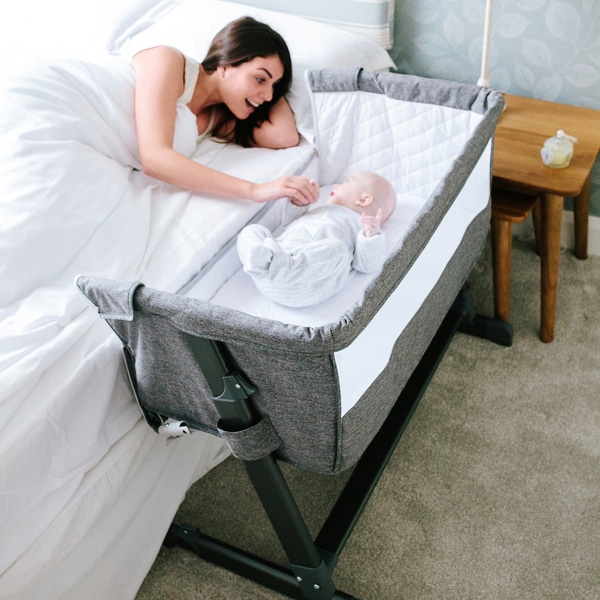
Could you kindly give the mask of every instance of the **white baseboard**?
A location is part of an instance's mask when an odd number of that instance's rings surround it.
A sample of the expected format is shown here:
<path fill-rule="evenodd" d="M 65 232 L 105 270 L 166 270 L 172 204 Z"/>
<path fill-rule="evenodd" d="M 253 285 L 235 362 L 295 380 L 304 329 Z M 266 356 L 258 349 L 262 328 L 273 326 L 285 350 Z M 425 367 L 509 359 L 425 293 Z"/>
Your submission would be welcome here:
<path fill-rule="evenodd" d="M 588 255 L 593 256 L 600 256 L 600 217 L 590 216 L 589 221 L 588 248 Z M 561 238 L 563 243 L 567 249 L 574 249 L 574 244 L 573 211 L 563 211 L 562 233 Z M 527 219 L 522 223 L 513 225 L 513 235 L 518 236 L 523 236 L 532 235 L 533 228 L 530 214 Z"/>

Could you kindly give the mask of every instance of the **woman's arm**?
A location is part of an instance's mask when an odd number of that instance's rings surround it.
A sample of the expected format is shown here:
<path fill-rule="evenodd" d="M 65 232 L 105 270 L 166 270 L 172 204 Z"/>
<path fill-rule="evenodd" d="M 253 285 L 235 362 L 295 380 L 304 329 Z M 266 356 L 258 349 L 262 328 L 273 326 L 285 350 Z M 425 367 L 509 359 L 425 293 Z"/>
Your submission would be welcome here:
<path fill-rule="evenodd" d="M 257 146 L 267 148 L 280 149 L 298 146 L 300 141 L 300 137 L 297 130 L 295 117 L 293 112 L 286 99 L 282 97 L 278 101 L 271 109 L 268 122 L 267 120 L 259 127 L 254 130 L 254 139 Z"/>
<path fill-rule="evenodd" d="M 153 177 L 183 188 L 235 198 L 248 198 L 259 203 L 287 196 L 295 203 L 301 205 L 311 203 L 315 200 L 313 187 L 308 179 L 302 177 L 286 176 L 264 184 L 258 184 L 234 177 L 199 164 L 174 150 L 173 145 L 177 100 L 183 91 L 184 81 L 184 57 L 175 49 L 168 47 L 157 47 L 137 53 L 132 62 L 136 72 L 135 113 L 140 159 L 144 172 Z"/>

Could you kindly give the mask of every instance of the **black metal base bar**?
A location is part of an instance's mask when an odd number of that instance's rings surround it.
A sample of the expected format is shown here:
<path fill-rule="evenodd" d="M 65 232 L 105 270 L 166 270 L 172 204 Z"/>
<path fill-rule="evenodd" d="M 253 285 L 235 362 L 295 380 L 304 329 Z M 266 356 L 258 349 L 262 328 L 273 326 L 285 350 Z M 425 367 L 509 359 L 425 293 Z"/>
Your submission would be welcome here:
<path fill-rule="evenodd" d="M 251 554 L 241 549 L 205 535 L 193 526 L 188 527 L 174 524 L 170 527 L 164 542 L 165 546 L 171 548 L 177 546 L 193 552 L 201 558 L 293 599 L 304 600 L 311 597 L 304 594 L 296 577 L 292 571 L 281 566 Z M 355 597 L 340 591 L 335 591 L 333 596 L 328 596 L 333 600 L 357 600 Z"/>
<path fill-rule="evenodd" d="M 475 310 L 475 306 L 469 286 L 465 285 L 461 291 L 455 302 L 455 309 L 462 313 L 464 317 L 459 329 L 460 332 L 487 340 L 503 346 L 510 347 L 513 341 L 513 328 L 511 324 L 492 317 L 476 314 Z"/>
<path fill-rule="evenodd" d="M 461 332 L 491 341 L 497 344 L 508 347 L 512 346 L 513 340 L 513 328 L 511 324 L 494 318 L 480 315 L 476 315 L 473 319 L 471 323 L 462 324 L 459 330 Z"/>

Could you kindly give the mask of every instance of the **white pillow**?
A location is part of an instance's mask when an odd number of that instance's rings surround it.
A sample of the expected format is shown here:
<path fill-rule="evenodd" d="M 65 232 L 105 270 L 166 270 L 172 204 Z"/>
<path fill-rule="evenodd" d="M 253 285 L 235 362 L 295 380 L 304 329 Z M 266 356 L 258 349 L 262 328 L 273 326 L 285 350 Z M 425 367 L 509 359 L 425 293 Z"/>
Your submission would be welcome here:
<path fill-rule="evenodd" d="M 395 0 L 335 0 L 315 1 L 305 0 L 301 3 L 297 0 L 233 0 L 239 3 L 304 17 L 346 30 L 377 42 L 384 48 L 389 49 L 393 47 Z"/>
<path fill-rule="evenodd" d="M 309 97 L 304 81 L 304 73 L 308 70 L 329 67 L 362 67 L 368 70 L 380 70 L 395 68 L 394 62 L 386 51 L 375 42 L 335 27 L 291 15 L 220 0 L 176 0 L 169 9 L 163 0 L 156 9 L 140 16 L 133 22 L 128 23 L 122 33 L 115 31 L 108 49 L 114 53 L 130 58 L 138 51 L 159 45 L 168 45 L 199 61 L 203 59 L 213 38 L 220 29 L 234 19 L 247 15 L 266 23 L 282 35 L 289 47 L 294 70 L 292 84 L 288 99 L 294 111 L 300 133 L 311 142 L 313 135 L 312 117 Z"/>

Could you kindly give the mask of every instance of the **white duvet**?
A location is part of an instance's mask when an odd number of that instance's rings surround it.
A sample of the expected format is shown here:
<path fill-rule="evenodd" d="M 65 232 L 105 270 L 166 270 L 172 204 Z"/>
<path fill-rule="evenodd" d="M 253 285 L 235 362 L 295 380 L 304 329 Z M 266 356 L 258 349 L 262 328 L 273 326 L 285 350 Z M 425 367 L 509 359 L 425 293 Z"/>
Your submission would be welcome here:
<path fill-rule="evenodd" d="M 163 531 L 151 531 L 153 521 L 165 529 L 190 483 L 226 455 L 219 440 L 200 434 L 169 447 L 140 421 L 140 414 L 122 377 L 118 340 L 78 294 L 72 281 L 79 272 L 139 281 L 175 292 L 262 207 L 247 200 L 233 201 L 186 192 L 147 177 L 139 171 L 133 115 L 133 72 L 125 60 L 109 56 L 92 61 L 69 60 L 35 61 L 4 82 L 0 94 L 0 457 L 0 513 L 2 517 L 0 553 L 0 597 L 38 598 L 42 586 L 47 597 L 91 597 L 76 589 L 82 568 L 106 561 L 129 561 L 134 577 L 126 594 L 109 596 L 103 581 L 103 597 L 128 597 L 137 588 L 158 548 Z M 307 143 L 289 150 L 242 149 L 208 140 L 198 147 L 195 160 L 258 181 L 297 171 L 313 154 Z M 119 557 L 119 536 L 127 537 L 137 517 L 152 544 L 136 539 L 141 555 Z M 107 534 L 94 539 L 100 529 Z M 117 528 L 120 513 L 124 522 Z"/>

